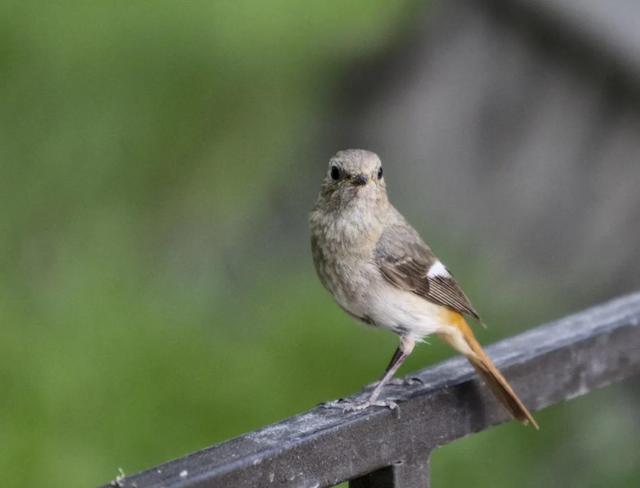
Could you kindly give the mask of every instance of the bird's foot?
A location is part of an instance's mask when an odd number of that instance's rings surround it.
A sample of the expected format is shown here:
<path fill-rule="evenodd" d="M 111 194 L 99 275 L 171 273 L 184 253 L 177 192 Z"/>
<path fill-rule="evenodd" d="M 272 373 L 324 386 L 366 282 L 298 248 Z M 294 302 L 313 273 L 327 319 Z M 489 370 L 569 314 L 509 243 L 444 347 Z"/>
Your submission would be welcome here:
<path fill-rule="evenodd" d="M 423 380 L 415 375 L 410 377 L 400 378 L 394 378 L 388 381 L 385 385 L 400 386 L 413 386 L 419 384 L 424 384 Z M 369 390 L 373 389 L 378 386 L 379 382 L 375 382 L 369 384 L 365 386 L 365 390 Z"/>
<path fill-rule="evenodd" d="M 394 410 L 398 407 L 397 403 L 391 400 L 382 400 L 370 401 L 369 400 L 362 402 L 344 402 L 347 404 L 342 406 L 342 408 L 345 412 L 358 411 L 364 410 L 370 407 L 378 407 L 389 408 L 390 410 Z"/>
<path fill-rule="evenodd" d="M 410 376 L 412 377 L 407 377 L 402 380 L 404 385 L 407 385 L 412 386 L 418 384 L 424 385 L 425 384 L 423 380 L 420 377 L 416 376 Z"/>
<path fill-rule="evenodd" d="M 392 378 L 385 383 L 385 385 L 404 386 L 407 382 L 403 379 L 399 378 Z M 377 381 L 372 383 L 368 384 L 363 388 L 366 390 L 371 390 L 378 386 L 380 382 L 378 381 Z"/>
<path fill-rule="evenodd" d="M 368 400 L 364 401 L 350 401 L 341 399 L 323 404 L 323 408 L 337 408 L 341 409 L 345 412 L 361 411 L 373 406 L 389 408 L 389 409 L 393 410 L 397 408 L 397 404 L 391 400 L 378 400 L 372 401 Z"/>

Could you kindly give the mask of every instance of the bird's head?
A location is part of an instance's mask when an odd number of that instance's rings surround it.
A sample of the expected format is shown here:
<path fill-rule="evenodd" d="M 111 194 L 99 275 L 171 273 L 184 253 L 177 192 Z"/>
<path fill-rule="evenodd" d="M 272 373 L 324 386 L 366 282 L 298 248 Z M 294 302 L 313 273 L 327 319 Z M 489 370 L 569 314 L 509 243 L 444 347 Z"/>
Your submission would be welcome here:
<path fill-rule="evenodd" d="M 381 161 L 375 153 L 360 149 L 348 149 L 340 151 L 330 159 L 327 172 L 322 186 L 321 197 L 334 206 L 341 207 L 361 203 L 368 203 L 375 205 L 386 201 L 386 188 Z"/>

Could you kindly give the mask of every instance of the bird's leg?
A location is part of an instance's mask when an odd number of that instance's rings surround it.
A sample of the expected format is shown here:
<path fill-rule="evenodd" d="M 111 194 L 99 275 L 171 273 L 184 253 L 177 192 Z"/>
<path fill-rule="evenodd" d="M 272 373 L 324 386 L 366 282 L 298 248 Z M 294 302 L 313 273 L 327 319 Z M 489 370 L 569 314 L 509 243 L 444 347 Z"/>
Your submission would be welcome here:
<path fill-rule="evenodd" d="M 382 377 L 372 392 L 368 400 L 369 404 L 375 404 L 383 388 L 391 379 L 406 359 L 411 353 L 415 345 L 415 341 L 402 336 L 400 344 L 394 353 Z"/>
<path fill-rule="evenodd" d="M 415 341 L 406 337 L 402 337 L 400 344 L 394 353 L 382 377 L 375 387 L 368 399 L 363 402 L 332 402 L 326 405 L 328 407 L 339 407 L 346 411 L 352 411 L 363 410 L 371 406 L 382 406 L 394 409 L 398 406 L 392 400 L 380 401 L 378 399 L 385 384 L 387 384 L 405 360 L 411 353 L 415 345 Z"/>
<path fill-rule="evenodd" d="M 383 376 L 378 380 L 367 385 L 364 389 L 369 389 L 380 390 L 384 384 L 391 384 L 400 385 L 404 384 L 403 380 L 397 378 L 393 378 L 393 375 L 405 360 L 407 355 L 402 357 L 403 354 L 401 346 L 398 346 L 384 372 Z M 388 374 L 393 368 L 393 371 L 390 375 Z M 373 392 L 371 396 L 373 397 Z M 379 395 L 379 391 L 377 396 Z"/>

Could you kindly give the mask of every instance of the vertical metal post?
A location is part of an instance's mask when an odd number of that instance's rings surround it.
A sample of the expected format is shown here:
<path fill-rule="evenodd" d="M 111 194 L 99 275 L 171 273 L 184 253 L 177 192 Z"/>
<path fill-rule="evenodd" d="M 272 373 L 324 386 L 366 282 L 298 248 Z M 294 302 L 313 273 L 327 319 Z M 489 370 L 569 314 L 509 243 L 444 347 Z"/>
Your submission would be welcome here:
<path fill-rule="evenodd" d="M 430 484 L 429 475 L 429 462 L 430 452 L 422 456 L 415 456 L 408 460 L 398 462 L 375 471 L 349 482 L 349 488 L 429 488 Z"/>

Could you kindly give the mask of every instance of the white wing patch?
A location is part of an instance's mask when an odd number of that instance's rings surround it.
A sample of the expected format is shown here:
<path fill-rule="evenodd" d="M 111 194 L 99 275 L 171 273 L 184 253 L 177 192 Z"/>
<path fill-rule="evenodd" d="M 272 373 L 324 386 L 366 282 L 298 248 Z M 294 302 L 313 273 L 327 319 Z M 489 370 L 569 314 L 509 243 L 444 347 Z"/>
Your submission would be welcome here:
<path fill-rule="evenodd" d="M 446 268 L 441 262 L 442 261 L 437 260 L 429 269 L 427 275 L 428 278 L 442 277 L 447 278 L 452 277 Z"/>

